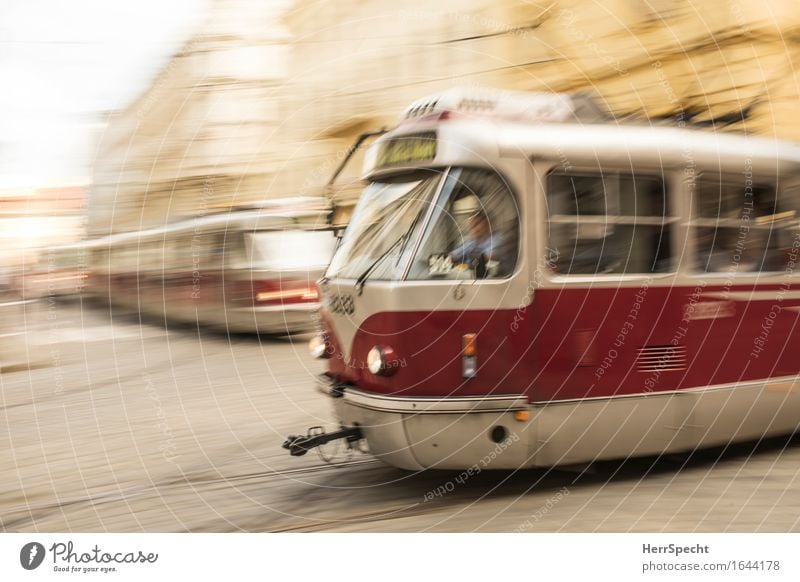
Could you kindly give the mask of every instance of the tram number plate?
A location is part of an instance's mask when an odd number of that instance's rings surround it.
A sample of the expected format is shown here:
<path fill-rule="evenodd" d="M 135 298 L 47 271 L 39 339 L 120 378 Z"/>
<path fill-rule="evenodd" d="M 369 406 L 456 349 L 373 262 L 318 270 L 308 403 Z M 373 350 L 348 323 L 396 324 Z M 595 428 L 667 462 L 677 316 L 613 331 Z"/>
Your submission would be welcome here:
<path fill-rule="evenodd" d="M 435 132 L 430 132 L 422 134 L 402 136 L 389 140 L 382 145 L 378 153 L 377 166 L 382 167 L 410 164 L 425 161 L 432 161 L 436 156 L 437 145 Z"/>

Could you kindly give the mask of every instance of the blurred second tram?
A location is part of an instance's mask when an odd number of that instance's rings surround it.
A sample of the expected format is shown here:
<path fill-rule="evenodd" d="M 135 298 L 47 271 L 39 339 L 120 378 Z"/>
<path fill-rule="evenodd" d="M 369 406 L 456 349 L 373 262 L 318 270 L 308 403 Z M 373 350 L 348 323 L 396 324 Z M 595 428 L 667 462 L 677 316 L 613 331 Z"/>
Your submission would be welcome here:
<path fill-rule="evenodd" d="M 336 240 L 329 224 L 331 209 L 326 198 L 278 199 L 256 209 L 232 211 L 185 220 L 149 230 L 118 234 L 88 242 L 88 274 L 86 292 L 89 296 L 117 306 L 131 308 L 142 314 L 237 332 L 284 334 L 316 329 L 319 298 L 316 282 L 322 275 L 333 252 Z"/>

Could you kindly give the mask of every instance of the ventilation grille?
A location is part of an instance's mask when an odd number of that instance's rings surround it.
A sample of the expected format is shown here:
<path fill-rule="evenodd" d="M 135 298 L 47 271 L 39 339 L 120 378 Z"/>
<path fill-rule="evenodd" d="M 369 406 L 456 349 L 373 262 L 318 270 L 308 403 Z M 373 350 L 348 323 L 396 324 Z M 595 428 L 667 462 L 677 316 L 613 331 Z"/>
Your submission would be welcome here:
<path fill-rule="evenodd" d="M 680 371 L 686 368 L 686 346 L 676 346 L 666 345 L 664 346 L 647 346 L 637 350 L 636 365 L 638 371 L 646 373 L 651 372 Z"/>

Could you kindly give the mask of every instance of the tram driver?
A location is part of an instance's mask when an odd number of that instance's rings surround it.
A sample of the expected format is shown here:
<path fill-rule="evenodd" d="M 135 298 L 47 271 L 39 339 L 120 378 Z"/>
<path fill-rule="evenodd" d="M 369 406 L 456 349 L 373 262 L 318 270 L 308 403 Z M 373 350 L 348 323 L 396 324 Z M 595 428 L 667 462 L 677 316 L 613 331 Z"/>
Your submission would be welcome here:
<path fill-rule="evenodd" d="M 497 260 L 498 251 L 502 246 L 502 234 L 492 231 L 488 216 L 484 210 L 480 209 L 467 220 L 467 236 L 465 242 L 449 253 L 450 259 L 457 264 L 469 264 L 476 272 L 479 279 L 487 276 L 490 262 Z"/>
<path fill-rule="evenodd" d="M 518 255 L 519 227 L 519 210 L 514 197 L 506 184 L 498 174 L 490 170 L 470 168 L 456 171 L 447 198 L 438 205 L 408 275 L 410 280 L 439 279 L 494 279 L 510 277 L 514 271 Z"/>

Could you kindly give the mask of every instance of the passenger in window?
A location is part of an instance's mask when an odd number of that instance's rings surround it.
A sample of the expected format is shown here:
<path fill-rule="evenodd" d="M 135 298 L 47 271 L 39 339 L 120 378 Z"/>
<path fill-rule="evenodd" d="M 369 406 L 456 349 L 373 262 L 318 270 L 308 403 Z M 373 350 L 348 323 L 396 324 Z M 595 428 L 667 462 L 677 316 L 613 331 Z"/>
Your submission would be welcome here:
<path fill-rule="evenodd" d="M 480 209 L 468 219 L 467 224 L 468 228 L 467 239 L 464 243 L 449 254 L 451 260 L 455 263 L 467 263 L 475 270 L 477 278 L 484 278 L 488 276 L 495 276 L 499 259 L 499 251 L 503 244 L 503 239 L 499 232 L 493 232 L 487 214 Z"/>
<path fill-rule="evenodd" d="M 745 236 L 741 236 L 738 229 L 729 228 L 715 229 L 702 229 L 696 238 L 698 266 L 700 270 L 711 273 L 735 273 L 762 272 L 774 270 L 772 253 L 767 247 L 767 238 L 765 234 L 751 231 Z"/>

